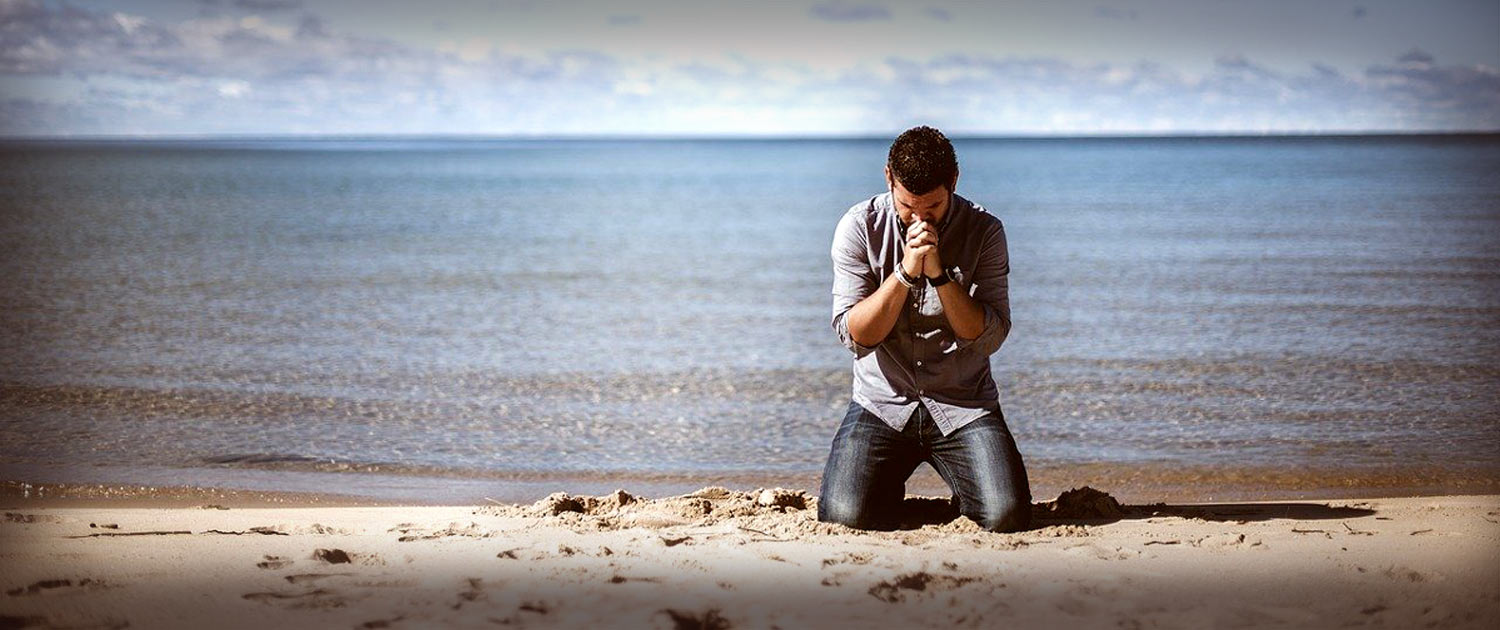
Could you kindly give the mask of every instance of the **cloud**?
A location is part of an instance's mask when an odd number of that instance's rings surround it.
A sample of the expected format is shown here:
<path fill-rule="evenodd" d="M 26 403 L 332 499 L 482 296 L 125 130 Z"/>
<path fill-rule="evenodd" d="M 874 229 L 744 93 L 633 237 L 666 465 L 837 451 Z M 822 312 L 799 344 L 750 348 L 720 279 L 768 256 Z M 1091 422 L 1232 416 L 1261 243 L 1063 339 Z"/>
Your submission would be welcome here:
<path fill-rule="evenodd" d="M 243 96 L 249 92 L 250 86 L 248 82 L 236 80 L 222 82 L 217 89 L 219 95 L 231 98 L 238 98 Z"/>
<path fill-rule="evenodd" d="M 1435 60 L 1433 56 L 1419 49 L 1413 49 L 1397 58 L 1397 62 L 1403 64 L 1426 65 L 1431 65 Z"/>
<path fill-rule="evenodd" d="M 1358 20 L 1367 16 L 1368 12 L 1367 8 L 1363 6 L 1354 6 L 1350 13 L 1352 19 Z"/>
<path fill-rule="evenodd" d="M 149 60 L 152 56 L 176 49 L 183 43 L 171 30 L 137 17 L 121 13 L 97 13 L 69 5 L 53 9 L 34 0 L 13 0 L 0 5 L 0 74 L 56 74 L 66 69 L 77 72 L 101 71 L 118 68 L 119 59 Z"/>
<path fill-rule="evenodd" d="M 302 0 L 234 0 L 233 5 L 238 8 L 257 11 L 277 11 L 297 9 L 302 7 Z"/>
<path fill-rule="evenodd" d="M 612 26 L 623 26 L 636 25 L 642 23 L 642 16 L 638 15 L 610 15 L 607 19 L 607 23 Z"/>
<path fill-rule="evenodd" d="M 939 7 L 927 7 L 924 11 L 925 14 L 933 19 L 944 22 L 951 22 L 953 17 L 949 10 Z"/>
<path fill-rule="evenodd" d="M 1372 66 L 1359 76 L 1346 76 L 1327 65 L 1314 65 L 1308 74 L 1278 73 L 1241 55 L 1223 56 L 1208 73 L 1192 77 L 1153 63 L 1121 64 L 1077 64 L 1053 58 L 1006 58 L 952 55 L 925 61 L 892 58 L 847 77 L 845 90 L 873 82 L 897 89 L 874 89 L 891 117 L 905 115 L 949 121 L 947 126 L 974 130 L 1042 132 L 1151 131 L 1269 132 L 1391 130 L 1500 130 L 1500 71 L 1483 66 L 1442 66 L 1409 54 L 1396 64 Z"/>
<path fill-rule="evenodd" d="M 1094 16 L 1106 19 L 1123 20 L 1136 20 L 1138 16 L 1137 12 L 1132 9 L 1121 9 L 1117 7 L 1107 6 L 1097 6 L 1094 11 Z"/>
<path fill-rule="evenodd" d="M 856 22 L 882 20 L 887 20 L 891 18 L 891 12 L 884 6 L 875 4 L 853 3 L 839 0 L 831 2 L 823 2 L 812 5 L 808 12 L 815 18 L 826 21 L 835 22 Z"/>
<path fill-rule="evenodd" d="M 310 14 L 304 14 L 300 19 L 297 29 L 295 33 L 297 39 L 317 39 L 329 37 L 323 19 L 318 16 Z"/>
<path fill-rule="evenodd" d="M 1157 63 L 1077 63 L 1054 57 L 955 55 L 918 59 L 895 56 L 839 66 L 757 60 L 739 56 L 676 61 L 577 49 L 521 54 L 480 39 L 425 47 L 351 34 L 310 13 L 269 18 L 201 17 L 168 24 L 128 15 L 22 0 L 0 2 L 0 134 L 243 133 L 869 133 L 927 120 L 962 133 L 1212 132 L 1500 129 L 1500 71 L 1481 65 L 1444 65 L 1420 49 L 1351 74 L 1314 62 L 1303 72 L 1278 72 L 1244 55 L 1223 55 L 1205 72 L 1190 75 Z M 41 81 L 67 82 L 78 89 L 50 92 L 29 88 Z"/>
<path fill-rule="evenodd" d="M 1375 65 L 1366 70 L 1364 78 L 1392 103 L 1404 111 L 1419 115 L 1475 119 L 1489 129 L 1500 127 L 1500 70 L 1483 66 L 1439 66 L 1430 55 L 1417 55 L 1415 51 L 1402 56 L 1395 65 Z"/>

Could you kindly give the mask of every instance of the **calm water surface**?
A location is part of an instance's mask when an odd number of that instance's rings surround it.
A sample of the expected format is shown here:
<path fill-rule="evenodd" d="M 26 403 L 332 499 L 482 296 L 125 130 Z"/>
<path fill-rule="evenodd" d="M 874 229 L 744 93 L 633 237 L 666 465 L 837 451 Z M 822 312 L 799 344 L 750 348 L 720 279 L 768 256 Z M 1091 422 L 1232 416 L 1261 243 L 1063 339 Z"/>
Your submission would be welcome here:
<path fill-rule="evenodd" d="M 533 496 L 557 478 L 631 487 L 630 480 L 815 483 L 848 396 L 850 357 L 828 328 L 831 231 L 845 208 L 880 191 L 886 140 L 726 141 L 244 141 L 9 143 L 0 152 L 0 476 L 8 478 L 312 488 L 387 497 Z M 1500 454 L 1500 137 L 1422 137 L 959 140 L 960 192 L 1000 216 L 1009 234 L 1014 332 L 992 360 L 1008 422 L 1042 484 L 1082 485 L 1097 466 L 1219 480 L 1278 471 L 1496 480 Z"/>

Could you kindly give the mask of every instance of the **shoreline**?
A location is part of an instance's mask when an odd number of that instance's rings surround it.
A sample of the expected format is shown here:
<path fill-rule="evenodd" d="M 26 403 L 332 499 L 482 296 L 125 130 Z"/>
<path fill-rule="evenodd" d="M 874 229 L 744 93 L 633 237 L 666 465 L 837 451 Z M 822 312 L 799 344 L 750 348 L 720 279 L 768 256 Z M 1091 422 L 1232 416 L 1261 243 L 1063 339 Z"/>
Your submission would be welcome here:
<path fill-rule="evenodd" d="M 818 494 L 818 475 L 759 473 L 720 474 L 500 473 L 477 477 L 454 475 L 401 476 L 366 473 L 249 469 L 42 469 L 0 465 L 0 502 L 31 505 L 116 504 L 122 507 L 187 507 L 199 502 L 241 506 L 456 506 L 533 501 L 558 491 L 595 495 L 626 487 L 642 497 L 669 497 L 710 485 L 733 488 L 784 487 Z M 1435 496 L 1474 496 L 1500 494 L 1500 470 L 1453 471 L 1418 468 L 1376 471 L 1317 469 L 1289 471 L 1278 468 L 1205 469 L 1181 466 L 1098 464 L 1030 467 L 1028 471 L 1033 499 L 1055 495 L 1075 487 L 1107 488 L 1123 503 L 1362 499 Z M 923 465 L 907 482 L 907 493 L 947 497 L 952 492 L 935 472 Z M 208 483 L 179 483 L 192 477 L 207 478 Z"/>
<path fill-rule="evenodd" d="M 547 497 L 508 502 L 482 496 L 478 501 L 417 501 L 328 492 L 310 492 L 194 486 L 159 486 L 134 484 L 44 483 L 0 480 L 0 509 L 153 509 L 368 508 L 479 508 L 534 503 Z M 1116 500 L 1123 507 L 1141 507 L 1166 503 L 1184 506 L 1286 502 L 1374 501 L 1396 499 L 1434 499 L 1500 496 L 1489 489 L 1467 492 L 1444 488 L 1405 488 L 1359 487 L 1344 493 L 1300 490 L 1257 496 L 1230 495 L 1223 498 L 1159 498 L 1155 500 Z M 951 491 L 940 485 L 937 492 L 924 491 L 924 487 L 908 488 L 906 496 L 951 501 Z M 692 493 L 658 494 L 628 492 L 631 496 L 645 500 L 666 500 Z M 715 484 L 706 487 L 724 488 L 732 492 L 757 492 L 766 488 L 783 486 L 729 487 Z M 817 495 L 815 487 L 786 489 L 814 499 Z M 549 492 L 591 497 L 602 493 L 558 491 Z M 1090 484 L 1054 493 L 1053 497 L 1078 489 L 1093 489 Z M 1044 504 L 1048 501 L 1033 495 L 1033 504 Z M 615 492 L 637 487 L 626 482 Z"/>
<path fill-rule="evenodd" d="M 386 627 L 390 628 L 522 626 L 567 627 L 842 627 L 855 626 L 970 627 L 1067 625 L 1080 628 L 1237 626 L 1326 627 L 1337 625 L 1495 627 L 1500 608 L 1500 495 L 1309 501 L 1126 505 L 1092 488 L 1033 504 L 1034 527 L 1017 533 L 989 533 L 952 511 L 945 497 L 907 495 L 908 521 L 895 531 L 863 531 L 816 521 L 816 498 L 795 490 L 765 489 L 743 492 L 708 486 L 687 494 L 650 500 L 621 491 L 596 496 L 558 493 L 532 503 L 437 507 L 262 506 L 252 509 L 105 507 L 85 505 L 7 507 L 0 531 L 8 571 L 0 579 L 0 616 L 12 627 Z"/>

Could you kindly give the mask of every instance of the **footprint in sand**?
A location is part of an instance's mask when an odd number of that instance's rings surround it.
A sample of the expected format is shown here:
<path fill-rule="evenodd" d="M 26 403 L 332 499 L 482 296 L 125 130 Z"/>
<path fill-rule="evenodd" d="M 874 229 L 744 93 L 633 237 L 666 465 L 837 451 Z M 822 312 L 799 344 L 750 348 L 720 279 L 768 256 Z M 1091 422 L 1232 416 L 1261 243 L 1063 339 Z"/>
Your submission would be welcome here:
<path fill-rule="evenodd" d="M 466 578 L 467 588 L 458 594 L 458 598 L 451 607 L 455 610 L 460 609 L 466 603 L 474 602 L 486 598 L 483 588 L 483 580 L 480 578 Z"/>
<path fill-rule="evenodd" d="M 257 563 L 257 568 L 273 570 L 280 569 L 292 564 L 293 560 L 276 556 L 266 555 L 262 562 Z"/>
<path fill-rule="evenodd" d="M 1427 574 L 1405 567 L 1395 566 L 1393 565 L 1383 570 L 1382 574 L 1393 580 L 1417 583 L 1431 581 L 1440 577 L 1438 574 Z"/>
<path fill-rule="evenodd" d="M 311 558 L 328 564 L 346 564 L 355 563 L 368 566 L 386 566 L 386 562 L 378 555 L 373 553 L 355 553 L 336 548 L 330 549 L 319 548 L 313 551 Z"/>
<path fill-rule="evenodd" d="M 643 582 L 658 583 L 662 582 L 661 578 L 653 577 L 631 577 L 615 574 L 608 581 L 613 584 L 617 584 L 629 582 Z"/>
<path fill-rule="evenodd" d="M 387 531 L 396 532 L 402 534 L 397 540 L 401 542 L 407 542 L 439 539 L 452 537 L 487 538 L 495 536 L 497 532 L 480 527 L 477 523 L 471 522 L 464 524 L 453 522 L 446 527 L 429 531 L 414 527 L 405 527 L 399 526 Z"/>
<path fill-rule="evenodd" d="M 5 522 L 21 523 L 25 524 L 44 523 L 62 523 L 62 518 L 54 515 L 32 514 L 27 514 L 7 512 L 3 514 Z"/>
<path fill-rule="evenodd" d="M 711 609 L 701 613 L 671 609 L 661 609 L 652 618 L 667 621 L 672 624 L 670 627 L 679 629 L 688 628 L 707 630 L 726 630 L 732 626 L 721 614 L 717 609 Z"/>
<path fill-rule="evenodd" d="M 1064 552 L 1073 555 L 1092 558 L 1100 560 L 1128 560 L 1139 556 L 1141 552 L 1136 550 L 1124 548 L 1107 548 L 1091 544 L 1081 544 L 1065 548 Z"/>
<path fill-rule="evenodd" d="M 53 594 L 73 592 L 80 590 L 90 590 L 108 587 L 103 581 L 86 578 L 78 580 L 64 579 L 54 579 L 37 581 L 30 585 L 8 590 L 6 594 L 13 597 L 20 596 L 31 596 L 45 594 Z"/>
<path fill-rule="evenodd" d="M 280 592 L 261 592 L 249 593 L 242 595 L 243 599 L 260 603 L 273 604 L 279 604 L 292 609 L 323 609 L 344 607 L 347 603 L 347 599 L 339 593 L 321 588 L 309 591 L 292 593 Z"/>
<path fill-rule="evenodd" d="M 855 571 L 835 571 L 830 575 L 825 577 L 821 580 L 820 584 L 824 586 L 842 586 L 844 580 L 855 575 Z"/>
<path fill-rule="evenodd" d="M 979 579 L 975 577 L 966 577 L 935 575 L 919 571 L 900 575 L 892 580 L 880 582 L 870 588 L 869 594 L 883 601 L 894 603 L 904 601 L 908 593 L 930 593 L 957 588 Z"/>
<path fill-rule="evenodd" d="M 856 552 L 846 552 L 844 554 L 823 559 L 822 564 L 823 567 L 828 567 L 839 564 L 846 564 L 864 565 L 869 564 L 873 558 L 870 553 Z"/>
<path fill-rule="evenodd" d="M 546 615 L 551 611 L 551 607 L 544 602 L 540 601 L 526 601 L 519 605 L 516 612 L 504 618 L 490 618 L 489 621 L 494 624 L 507 626 L 523 624 L 527 621 L 526 616 L 533 615 Z"/>
<path fill-rule="evenodd" d="M 284 576 L 284 579 L 291 584 L 296 584 L 314 581 L 332 577 L 351 576 L 355 574 L 351 573 L 306 573 L 304 574 L 296 574 Z"/>
<path fill-rule="evenodd" d="M 1206 536 L 1190 543 L 1194 547 L 1210 549 L 1227 549 L 1260 546 L 1261 542 L 1257 539 L 1249 541 L 1243 533 L 1223 533 Z"/>

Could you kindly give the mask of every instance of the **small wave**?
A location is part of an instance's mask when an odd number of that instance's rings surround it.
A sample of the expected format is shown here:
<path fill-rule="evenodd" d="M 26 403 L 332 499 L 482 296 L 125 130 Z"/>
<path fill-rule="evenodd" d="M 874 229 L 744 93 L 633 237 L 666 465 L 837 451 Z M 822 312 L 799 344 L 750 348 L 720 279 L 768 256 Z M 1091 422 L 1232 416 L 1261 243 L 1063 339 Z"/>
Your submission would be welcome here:
<path fill-rule="evenodd" d="M 218 467 L 327 472 L 358 472 L 408 474 L 417 473 L 409 466 L 378 462 L 362 462 L 332 458 L 280 453 L 237 453 L 203 457 L 199 459 L 199 463 L 214 467 Z"/>

